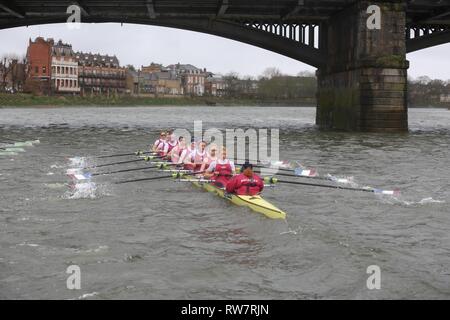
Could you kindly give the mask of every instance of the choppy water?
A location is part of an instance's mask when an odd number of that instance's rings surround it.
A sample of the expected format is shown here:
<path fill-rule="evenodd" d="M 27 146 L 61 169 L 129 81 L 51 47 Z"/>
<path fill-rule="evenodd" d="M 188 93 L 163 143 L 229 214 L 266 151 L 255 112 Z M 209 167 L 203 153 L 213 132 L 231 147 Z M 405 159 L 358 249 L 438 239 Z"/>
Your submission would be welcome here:
<path fill-rule="evenodd" d="M 0 157 L 0 298 L 53 299 L 102 298 L 191 299 L 232 298 L 253 299 L 309 299 L 450 298 L 450 164 L 450 111 L 434 109 L 409 109 L 410 130 L 409 134 L 375 134 L 320 132 L 314 127 L 315 110 L 311 108 L 150 107 L 134 108 L 0 109 L 0 137 L 18 141 L 40 139 L 40 143 L 17 155 Z M 212 196 L 189 185 L 166 180 L 114 186 L 113 181 L 156 174 L 133 172 L 95 178 L 95 188 L 71 190 L 65 171 L 74 164 L 67 159 L 82 156 L 92 162 L 95 155 L 134 151 L 155 140 L 159 128 L 179 127 L 192 128 L 194 120 L 204 120 L 203 128 L 280 128 L 280 153 L 282 159 L 295 159 L 320 171 L 354 178 L 358 184 L 401 189 L 401 198 L 302 186 L 296 187 L 281 185 L 264 193 L 266 198 L 287 212 L 287 222 L 271 220 Z M 81 290 L 67 290 L 65 269 L 73 263 L 81 267 Z M 368 290 L 366 269 L 370 264 L 381 267 L 381 290 Z M 127 168 L 141 166 L 131 163 Z"/>

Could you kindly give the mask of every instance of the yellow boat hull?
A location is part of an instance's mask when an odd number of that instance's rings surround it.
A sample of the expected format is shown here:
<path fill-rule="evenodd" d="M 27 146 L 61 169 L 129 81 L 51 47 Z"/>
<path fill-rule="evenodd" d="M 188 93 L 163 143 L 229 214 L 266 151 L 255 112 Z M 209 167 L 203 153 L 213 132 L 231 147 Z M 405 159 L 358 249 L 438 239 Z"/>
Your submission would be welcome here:
<path fill-rule="evenodd" d="M 215 194 L 220 197 L 227 199 L 236 205 L 240 206 L 244 206 L 249 208 L 253 211 L 260 213 L 271 219 L 286 219 L 286 213 L 265 200 L 259 195 L 253 196 L 244 196 L 232 194 L 225 194 L 224 190 L 217 187 L 211 184 L 203 182 L 199 182 L 197 178 L 192 176 L 185 176 L 184 178 L 189 180 L 198 187 L 202 188 L 207 191 Z"/>

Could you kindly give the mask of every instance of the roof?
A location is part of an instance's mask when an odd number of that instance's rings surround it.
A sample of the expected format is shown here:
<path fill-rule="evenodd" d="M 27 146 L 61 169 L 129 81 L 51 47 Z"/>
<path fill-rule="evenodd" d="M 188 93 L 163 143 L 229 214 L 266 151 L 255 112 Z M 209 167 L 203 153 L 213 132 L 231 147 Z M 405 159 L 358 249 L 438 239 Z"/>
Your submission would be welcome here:
<path fill-rule="evenodd" d="M 95 66 L 112 67 L 119 68 L 120 64 L 118 59 L 115 55 L 113 56 L 97 54 L 87 53 L 82 52 L 78 52 L 74 54 L 76 55 L 75 56 L 78 61 L 79 65 Z"/>
<path fill-rule="evenodd" d="M 72 49 L 72 45 L 71 44 L 63 43 L 62 40 L 60 40 L 55 44 L 53 44 L 52 49 L 52 55 L 57 56 L 74 56 L 74 53 Z"/>
<path fill-rule="evenodd" d="M 145 80 L 153 81 L 162 80 L 176 80 L 180 79 L 176 76 L 176 74 L 172 72 L 166 72 L 162 71 L 164 72 L 145 73 L 141 73 L 141 75 L 140 77 Z"/>

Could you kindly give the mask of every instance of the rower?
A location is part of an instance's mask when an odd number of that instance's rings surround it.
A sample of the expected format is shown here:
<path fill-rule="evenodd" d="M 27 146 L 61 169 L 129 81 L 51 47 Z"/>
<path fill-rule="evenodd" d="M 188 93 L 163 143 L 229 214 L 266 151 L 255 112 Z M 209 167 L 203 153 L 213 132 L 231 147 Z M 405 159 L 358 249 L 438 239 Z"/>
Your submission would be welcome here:
<path fill-rule="evenodd" d="M 207 152 L 207 155 L 203 162 L 203 163 L 200 169 L 200 172 L 204 172 L 210 165 L 212 162 L 217 160 L 218 159 L 217 155 L 217 151 L 218 149 L 216 144 L 211 144 L 209 147 L 209 152 Z"/>
<path fill-rule="evenodd" d="M 170 157 L 172 163 L 177 164 L 183 164 L 185 159 L 188 155 L 188 150 L 186 146 L 186 142 L 184 137 L 180 135 L 177 145 L 171 150 Z"/>
<path fill-rule="evenodd" d="M 167 139 L 166 138 L 167 133 L 165 131 L 161 131 L 160 134 L 159 138 L 155 141 L 152 147 L 152 152 L 157 152 L 158 146 Z"/>
<path fill-rule="evenodd" d="M 167 148 L 166 155 L 168 155 L 170 158 L 171 151 L 177 146 L 179 141 L 177 139 L 175 135 L 174 135 L 172 130 L 168 132 L 170 133 L 168 136 Z"/>
<path fill-rule="evenodd" d="M 194 152 L 196 148 L 196 143 L 194 137 L 193 138 L 192 136 L 190 145 L 187 146 L 187 148 L 189 156 L 191 156 Z"/>
<path fill-rule="evenodd" d="M 160 157 L 165 157 L 167 154 L 169 146 L 168 144 L 170 137 L 168 134 L 169 133 L 166 133 L 165 140 L 162 140 L 158 146 L 157 145 L 156 151 Z"/>
<path fill-rule="evenodd" d="M 184 162 L 184 165 L 185 169 L 194 171 L 198 172 L 207 156 L 206 147 L 206 143 L 202 140 L 198 145 L 198 147 L 191 152 L 188 156 Z"/>
<path fill-rule="evenodd" d="M 186 156 L 183 160 L 184 165 L 184 169 L 189 170 L 194 170 L 195 165 L 194 164 L 194 158 L 196 147 L 196 143 L 194 137 L 191 138 L 191 144 L 186 147 L 187 151 L 187 155 Z"/>
<path fill-rule="evenodd" d="M 206 143 L 207 142 L 201 141 L 199 144 L 198 148 L 195 151 L 192 158 L 195 165 L 195 169 L 193 170 L 199 171 L 202 165 L 206 159 L 207 158 Z"/>
<path fill-rule="evenodd" d="M 225 147 L 222 148 L 219 159 L 218 159 L 210 164 L 204 175 L 205 178 L 209 179 L 214 180 L 213 184 L 220 188 L 225 188 L 228 182 L 235 173 L 235 166 L 233 161 L 227 159 L 227 151 Z"/>
<path fill-rule="evenodd" d="M 250 162 L 245 162 L 242 167 L 241 174 L 235 176 L 231 178 L 228 182 L 226 186 L 226 193 L 232 193 L 238 195 L 242 195 L 253 196 L 261 193 L 264 188 L 264 183 L 262 179 L 257 175 L 253 171 L 253 166 Z"/>

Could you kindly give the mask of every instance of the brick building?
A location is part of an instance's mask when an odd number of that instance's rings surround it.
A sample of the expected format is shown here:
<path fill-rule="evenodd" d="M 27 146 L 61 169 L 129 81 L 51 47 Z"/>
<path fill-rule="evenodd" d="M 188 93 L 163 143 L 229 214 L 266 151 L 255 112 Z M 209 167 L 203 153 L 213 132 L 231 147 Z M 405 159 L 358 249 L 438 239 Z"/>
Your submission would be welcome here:
<path fill-rule="evenodd" d="M 135 95 L 139 94 L 139 74 L 137 71 L 133 70 L 127 69 L 126 74 L 126 91 L 128 94 Z"/>
<path fill-rule="evenodd" d="M 120 67 L 119 61 L 116 56 L 112 56 L 79 52 L 75 54 L 79 67 L 78 71 L 79 83 L 82 94 L 108 94 L 122 94 L 127 92 L 127 72 L 126 68 Z"/>
<path fill-rule="evenodd" d="M 160 71 L 162 72 L 145 73 L 141 72 L 139 76 L 139 83 L 140 87 L 139 92 L 144 94 L 165 95 L 183 95 L 183 89 L 181 85 L 181 79 L 172 71 Z"/>
<path fill-rule="evenodd" d="M 207 75 L 206 69 L 200 69 L 190 64 L 182 64 L 179 63 L 177 64 L 170 65 L 166 68 L 168 69 L 176 74 L 181 80 L 181 84 L 185 95 L 191 95 L 200 96 L 204 95 L 205 91 L 205 79 Z"/>
<path fill-rule="evenodd" d="M 206 77 L 205 82 L 205 94 L 211 96 L 215 96 L 222 97 L 226 95 L 227 85 L 226 81 L 224 80 L 222 76 L 218 75 L 210 74 Z"/>
<path fill-rule="evenodd" d="M 142 66 L 141 68 L 141 72 L 144 73 L 151 73 L 160 72 L 164 70 L 162 64 L 153 63 L 153 62 L 148 66 Z"/>
<path fill-rule="evenodd" d="M 52 50 L 54 43 L 53 39 L 46 40 L 39 36 L 35 41 L 29 40 L 26 58 L 27 58 L 26 79 L 26 90 L 29 91 L 47 94 L 51 93 L 51 80 Z"/>

